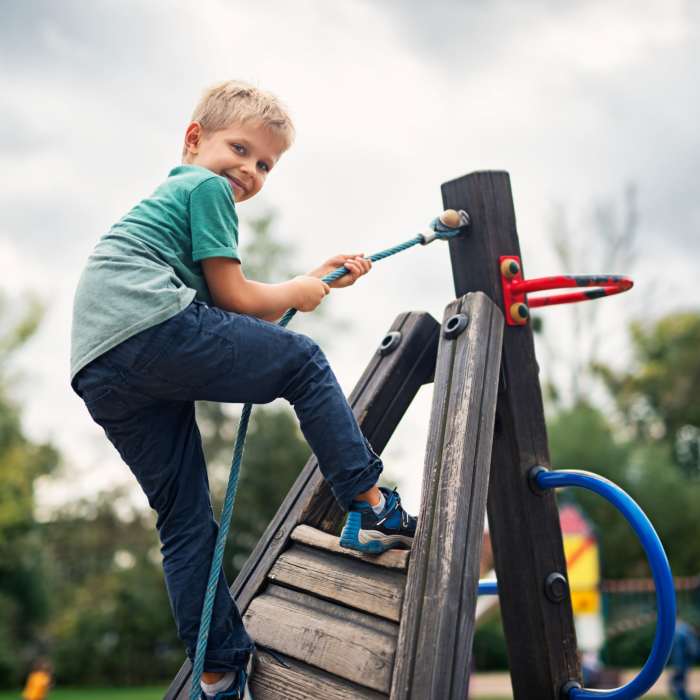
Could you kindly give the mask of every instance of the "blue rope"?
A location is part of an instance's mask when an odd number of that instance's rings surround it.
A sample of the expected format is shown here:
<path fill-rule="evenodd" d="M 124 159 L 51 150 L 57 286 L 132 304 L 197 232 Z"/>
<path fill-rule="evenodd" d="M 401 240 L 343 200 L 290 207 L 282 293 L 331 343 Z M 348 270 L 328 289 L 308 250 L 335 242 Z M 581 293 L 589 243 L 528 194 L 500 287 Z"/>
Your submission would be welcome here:
<path fill-rule="evenodd" d="M 238 484 L 238 479 L 248 425 L 252 409 L 252 404 L 244 404 L 238 428 L 230 475 L 221 516 L 221 522 L 216 542 L 202 611 L 194 664 L 192 670 L 192 680 L 190 700 L 199 700 L 201 696 L 200 682 L 203 669 L 215 595 Z M 462 226 L 455 228 L 448 228 L 437 218 L 430 223 L 430 234 L 419 234 L 407 241 L 369 256 L 368 260 L 376 262 L 408 249 L 418 244 L 425 244 L 434 239 L 448 240 L 457 236 L 462 232 L 468 220 L 464 217 Z M 324 277 L 321 281 L 330 284 L 350 272 L 344 265 Z M 277 324 L 285 328 L 296 313 L 296 308 L 287 310 Z"/>

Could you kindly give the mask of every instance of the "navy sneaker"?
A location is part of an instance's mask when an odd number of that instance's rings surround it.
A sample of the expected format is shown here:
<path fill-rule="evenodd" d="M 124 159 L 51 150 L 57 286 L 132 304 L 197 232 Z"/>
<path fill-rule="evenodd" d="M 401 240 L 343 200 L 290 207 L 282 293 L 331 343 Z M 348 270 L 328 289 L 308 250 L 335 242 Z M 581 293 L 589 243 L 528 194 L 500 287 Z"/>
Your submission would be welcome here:
<path fill-rule="evenodd" d="M 355 500 L 351 502 L 346 522 L 341 533 L 340 546 L 366 553 L 377 554 L 392 548 L 410 548 L 416 531 L 417 518 L 406 513 L 402 507 L 400 497 L 396 489 L 392 491 L 384 487 L 379 487 L 385 497 L 386 503 L 381 515 L 376 515 L 369 503 Z"/>
<path fill-rule="evenodd" d="M 240 670 L 231 684 L 228 688 L 219 691 L 213 696 L 207 695 L 202 688 L 201 696 L 201 700 L 253 700 L 253 697 L 248 686 L 248 682 L 253 669 L 253 654 L 251 654 L 245 668 Z"/>

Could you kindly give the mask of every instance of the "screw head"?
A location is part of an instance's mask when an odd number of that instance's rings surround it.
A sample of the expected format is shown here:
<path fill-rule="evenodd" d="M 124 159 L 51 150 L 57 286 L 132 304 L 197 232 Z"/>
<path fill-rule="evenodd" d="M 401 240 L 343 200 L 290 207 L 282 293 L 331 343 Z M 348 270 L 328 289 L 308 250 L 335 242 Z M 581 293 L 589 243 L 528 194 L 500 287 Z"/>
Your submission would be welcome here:
<path fill-rule="evenodd" d="M 520 266 L 517 260 L 513 258 L 505 258 L 501 263 L 500 267 L 502 275 L 508 279 L 514 278 L 520 271 Z"/>

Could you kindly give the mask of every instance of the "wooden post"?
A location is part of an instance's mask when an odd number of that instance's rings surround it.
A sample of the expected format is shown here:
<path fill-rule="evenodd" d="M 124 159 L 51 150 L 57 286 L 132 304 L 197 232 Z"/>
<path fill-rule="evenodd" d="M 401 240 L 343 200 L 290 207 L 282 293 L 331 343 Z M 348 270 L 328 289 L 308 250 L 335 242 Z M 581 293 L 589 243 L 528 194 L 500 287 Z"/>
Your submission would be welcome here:
<path fill-rule="evenodd" d="M 481 552 L 501 354 L 503 318 L 497 307 L 482 293 L 466 295 L 446 307 L 439 348 L 423 481 L 418 529 L 413 543 L 396 654 L 391 700 L 463 700 L 467 695 Z M 469 322 L 455 337 L 449 330 L 460 316 Z"/>
<path fill-rule="evenodd" d="M 437 352 L 439 325 L 433 317 L 423 312 L 401 313 L 396 319 L 348 399 L 360 426 L 376 452 L 381 453 L 419 388 L 433 379 Z M 268 574 L 278 557 L 287 547 L 291 533 L 296 526 L 303 523 L 328 532 L 335 532 L 341 524 L 344 514 L 338 506 L 327 483 L 321 474 L 316 458 L 312 455 L 230 588 L 242 615 L 265 582 Z M 190 661 L 186 659 L 168 690 L 163 700 L 185 700 L 189 697 Z"/>
<path fill-rule="evenodd" d="M 538 495 L 529 488 L 527 474 L 534 465 L 550 466 L 547 439 L 532 333 L 529 324 L 524 326 L 505 326 L 503 346 L 501 387 L 499 392 L 488 501 L 488 511 L 514 695 L 515 699 L 560 700 L 561 687 L 569 680 L 580 680 L 575 632 L 568 585 L 548 585 L 549 575 L 567 573 L 556 502 L 553 493 Z M 466 234 L 449 242 L 456 294 L 460 296 L 471 291 L 483 291 L 502 309 L 499 255 L 520 255 L 509 176 L 504 172 L 476 172 L 446 183 L 441 187 L 445 208 L 464 209 L 470 214 L 472 224 Z"/>

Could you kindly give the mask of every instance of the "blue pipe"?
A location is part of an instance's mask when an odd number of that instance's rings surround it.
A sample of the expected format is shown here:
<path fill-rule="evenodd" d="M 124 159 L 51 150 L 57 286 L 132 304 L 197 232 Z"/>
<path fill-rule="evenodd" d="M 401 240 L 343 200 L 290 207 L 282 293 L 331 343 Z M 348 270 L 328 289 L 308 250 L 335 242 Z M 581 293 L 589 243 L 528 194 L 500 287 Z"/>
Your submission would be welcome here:
<path fill-rule="evenodd" d="M 478 595 L 498 595 L 498 586 L 497 581 L 493 580 L 489 580 L 481 579 L 478 584 Z"/>
<path fill-rule="evenodd" d="M 573 486 L 585 488 L 600 495 L 616 507 L 628 521 L 639 538 L 647 555 L 656 589 L 657 615 L 657 629 L 651 652 L 639 674 L 627 684 L 618 688 L 606 690 L 597 690 L 572 687 L 568 690 L 569 700 L 577 700 L 581 698 L 605 698 L 623 700 L 640 697 L 651 688 L 662 672 L 670 654 L 673 641 L 676 616 L 676 603 L 673 579 L 669 563 L 661 542 L 650 521 L 634 500 L 621 488 L 599 475 L 577 470 L 563 470 L 549 471 L 542 467 L 536 467 L 531 474 L 537 487 L 543 489 Z"/>

